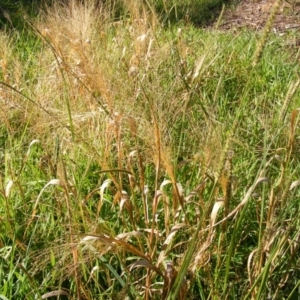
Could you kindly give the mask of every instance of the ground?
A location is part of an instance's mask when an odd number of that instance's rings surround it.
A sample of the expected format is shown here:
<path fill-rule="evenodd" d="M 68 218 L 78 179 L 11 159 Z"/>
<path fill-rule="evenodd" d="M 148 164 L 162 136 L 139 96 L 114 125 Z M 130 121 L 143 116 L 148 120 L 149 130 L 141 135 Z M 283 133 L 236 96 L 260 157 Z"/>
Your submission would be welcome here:
<path fill-rule="evenodd" d="M 264 27 L 272 9 L 275 0 L 241 0 L 237 6 L 233 7 L 227 8 L 224 13 L 223 19 L 219 27 L 221 29 L 237 29 L 245 27 L 252 28 L 258 30 Z M 282 33 L 289 29 L 300 29 L 300 0 L 287 0 L 290 2 L 283 0 L 279 10 L 279 12 L 273 25 L 273 31 L 275 32 Z"/>

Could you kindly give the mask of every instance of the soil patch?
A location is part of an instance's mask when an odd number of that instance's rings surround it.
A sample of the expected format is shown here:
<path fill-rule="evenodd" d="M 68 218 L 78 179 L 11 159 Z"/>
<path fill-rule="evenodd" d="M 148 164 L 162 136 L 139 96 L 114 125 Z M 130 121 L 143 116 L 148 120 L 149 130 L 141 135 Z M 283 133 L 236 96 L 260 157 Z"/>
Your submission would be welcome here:
<path fill-rule="evenodd" d="M 219 29 L 232 29 L 249 28 L 259 30 L 264 27 L 272 9 L 272 7 L 275 1 L 273 0 L 241 0 L 239 4 L 236 6 L 225 10 L 221 24 L 219 25 Z M 284 1 L 280 7 L 274 23 L 272 27 L 274 32 L 284 32 L 290 29 L 300 29 L 300 0 L 287 0 L 290 2 Z"/>

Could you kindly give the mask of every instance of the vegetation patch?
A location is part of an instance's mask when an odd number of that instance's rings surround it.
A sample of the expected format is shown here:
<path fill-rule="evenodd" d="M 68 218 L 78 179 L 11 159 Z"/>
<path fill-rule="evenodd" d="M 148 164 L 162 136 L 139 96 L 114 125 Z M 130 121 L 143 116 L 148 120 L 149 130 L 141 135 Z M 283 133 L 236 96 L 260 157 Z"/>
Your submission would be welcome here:
<path fill-rule="evenodd" d="M 246 30 L 224 32 L 216 27 L 204 30 L 187 19 L 178 22 L 165 22 L 180 6 L 175 0 L 169 8 L 166 1 L 123 1 L 122 6 L 112 0 L 103 3 L 70 1 L 63 3 L 56 2 L 42 10 L 36 18 L 27 17 L 22 30 L 3 29 L 0 33 L 0 119 L 0 288 L 0 299 L 297 299 L 299 283 L 299 245 L 300 241 L 299 190 L 299 51 L 290 46 L 291 34 L 280 36 L 270 30 L 276 13 L 276 3 L 263 30 L 259 33 Z"/>

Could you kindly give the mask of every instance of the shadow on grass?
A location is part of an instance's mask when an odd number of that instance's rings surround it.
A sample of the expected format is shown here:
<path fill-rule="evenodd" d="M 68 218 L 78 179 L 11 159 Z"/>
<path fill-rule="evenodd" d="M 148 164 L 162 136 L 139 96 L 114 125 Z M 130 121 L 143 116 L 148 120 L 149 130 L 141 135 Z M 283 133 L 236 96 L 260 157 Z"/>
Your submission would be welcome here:
<path fill-rule="evenodd" d="M 24 27 L 24 16 L 28 16 L 33 17 L 37 16 L 38 12 L 39 6 L 42 1 L 28 0 L 17 1 L 5 0 L 0 0 L 1 4 L 0 5 L 0 29 L 6 28 L 10 28 L 21 29 Z"/>
<path fill-rule="evenodd" d="M 210 24 L 216 20 L 219 16 L 222 9 L 223 4 L 227 4 L 230 3 L 229 0 L 192 0 L 188 1 L 177 1 L 181 3 L 171 5 L 170 7 L 165 7 L 161 5 L 157 5 L 157 9 L 158 13 L 162 16 L 163 20 L 171 23 L 175 23 L 181 20 L 184 20 L 197 26 L 204 26 Z"/>
<path fill-rule="evenodd" d="M 148 2 L 153 5 L 159 15 L 164 22 L 176 23 L 179 21 L 184 20 L 197 26 L 205 26 L 215 21 L 218 17 L 221 11 L 223 4 L 228 4 L 231 0 L 180 0 L 166 1 L 157 0 Z M 0 6 L 0 28 L 11 26 L 19 28 L 24 24 L 24 14 L 27 14 L 31 16 L 37 15 L 38 12 L 42 5 L 46 3 L 50 4 L 52 1 L 41 1 L 27 0 L 17 1 L 3 0 L 4 1 Z M 114 6 L 116 19 L 122 18 L 124 15 L 123 3 L 118 0 L 113 1 L 108 1 L 113 8 Z"/>

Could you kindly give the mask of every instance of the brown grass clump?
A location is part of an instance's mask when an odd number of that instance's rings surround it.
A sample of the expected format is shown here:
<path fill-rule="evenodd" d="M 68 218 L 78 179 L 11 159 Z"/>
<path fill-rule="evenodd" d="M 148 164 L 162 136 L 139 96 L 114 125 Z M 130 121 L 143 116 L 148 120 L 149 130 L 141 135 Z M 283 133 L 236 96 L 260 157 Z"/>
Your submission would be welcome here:
<path fill-rule="evenodd" d="M 50 8 L 37 24 L 30 24 L 43 43 L 40 51 L 36 54 L 39 58 L 34 71 L 33 85 L 27 88 L 29 97 L 32 101 L 25 101 L 31 113 L 32 125 L 31 129 L 39 135 L 59 135 L 64 142 L 64 147 L 72 146 L 72 141 L 78 142 L 87 150 L 84 145 L 88 143 L 91 150 L 97 148 L 96 153 L 110 152 L 106 145 L 111 145 L 111 138 L 120 140 L 120 134 L 125 136 L 133 134 L 133 142 L 137 133 L 149 144 L 149 155 L 153 156 L 157 149 L 153 145 L 152 137 L 155 130 L 151 124 L 155 113 L 158 122 L 163 135 L 167 135 L 168 123 L 173 121 L 166 114 L 172 115 L 179 110 L 180 103 L 176 102 L 169 104 L 161 100 L 164 96 L 158 78 L 150 83 L 150 77 L 156 76 L 156 69 L 160 67 L 161 62 L 157 58 L 161 51 L 158 47 L 153 31 L 157 25 L 157 21 L 152 13 L 138 1 L 134 2 L 130 1 L 124 4 L 130 12 L 130 18 L 120 21 L 122 25 L 110 23 L 109 15 L 101 6 L 97 6 L 91 1 L 84 4 L 71 0 L 69 4 L 56 4 Z M 139 128 L 132 132 L 133 123 L 139 124 Z M 155 96 L 155 100 L 148 97 L 149 92 Z M 105 155 L 105 164 L 109 161 Z M 126 32 L 125 27 L 131 29 Z M 153 94 L 156 89 L 157 93 Z"/>
<path fill-rule="evenodd" d="M 1 45 L 0 54 L 0 70 L 2 79 L 4 83 L 18 90 L 21 88 L 21 72 L 22 74 L 21 63 L 14 57 L 13 50 L 13 43 L 9 36 L 1 32 L 0 35 L 0 41 Z M 13 92 L 9 89 L 2 85 L 0 88 L 0 103 L 2 108 L 0 114 L 1 114 L 1 118 L 5 123 L 10 133 L 14 134 L 16 130 L 22 121 L 22 119 L 25 123 L 27 110 L 23 108 L 22 101 L 15 101 L 15 96 Z"/>
<path fill-rule="evenodd" d="M 145 286 L 139 290 L 147 299 L 154 289 L 151 285 L 154 275 L 164 277 L 165 289 L 169 289 L 171 282 L 164 275 L 164 264 L 175 233 L 189 222 L 185 216 L 181 219 L 180 207 L 184 210 L 184 197 L 181 185 L 177 181 L 174 160 L 175 151 L 170 126 L 187 111 L 182 106 L 181 100 L 174 97 L 182 84 L 180 73 L 166 94 L 164 84 L 168 84 L 159 70 L 170 67 L 164 61 L 169 58 L 173 45 L 160 46 L 156 35 L 158 22 L 153 12 L 139 1 L 130 1 L 123 3 L 131 16 L 127 19 L 121 20 L 119 24 L 111 22 L 109 15 L 101 6 L 97 7 L 91 2 L 83 4 L 74 0 L 66 4 L 57 3 L 50 7 L 37 23 L 27 22 L 40 40 L 40 46 L 35 55 L 39 58 L 32 61 L 31 70 L 32 77 L 30 82 L 22 82 L 17 88 L 6 86 L 5 92 L 12 94 L 11 103 L 20 103 L 20 109 L 28 112 L 26 119 L 30 133 L 38 137 L 44 150 L 38 166 L 48 181 L 34 200 L 33 205 L 23 238 L 26 239 L 45 204 L 42 199 L 44 194 L 52 190 L 59 219 L 63 220 L 61 226 L 71 235 L 64 235 L 61 241 L 54 241 L 65 246 L 51 246 L 52 254 L 47 250 L 38 251 L 35 258 L 42 261 L 38 266 L 39 270 L 49 255 L 60 257 L 56 265 L 65 267 L 59 271 L 61 282 L 71 276 L 75 278 L 77 298 L 88 297 L 80 273 L 85 264 L 92 268 L 97 257 L 110 253 L 117 254 L 125 263 L 124 253 L 130 253 L 140 258 L 126 272 L 136 273 L 137 285 Z M 104 174 L 110 178 L 102 184 L 96 217 L 84 207 L 99 191 L 93 190 L 81 200 L 72 165 L 76 168 L 76 161 L 69 164 L 65 161 L 66 153 L 69 159 L 76 159 L 78 152 L 92 160 L 97 161 L 100 177 Z M 112 208 L 118 210 L 121 222 L 131 222 L 125 228 L 133 231 L 118 234 L 99 228 L 98 221 L 105 206 L 104 193 L 107 188 L 113 195 Z M 147 192 L 144 166 L 149 163 L 155 174 L 154 186 Z M 157 218 L 163 209 L 166 213 L 162 220 L 166 226 L 166 233 L 161 231 Z M 132 197 L 136 194 L 140 195 L 143 205 L 143 215 L 139 215 L 139 203 Z M 138 276 L 140 268 L 146 268 L 147 274 L 142 283 Z M 129 238 L 137 240 L 135 247 L 128 242 Z M 137 224 L 144 224 L 144 231 L 138 231 Z M 79 227 L 84 230 L 89 236 L 81 236 Z M 125 191 L 125 183 L 129 181 L 130 191 Z M 170 182 L 164 183 L 164 176 L 170 177 Z M 180 51 L 184 51 L 184 43 L 180 43 Z M 157 245 L 162 245 L 163 250 L 157 251 Z M 164 190 L 164 184 L 169 186 Z"/>

